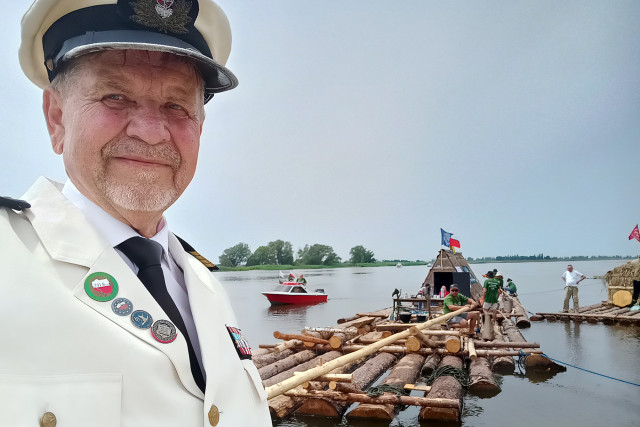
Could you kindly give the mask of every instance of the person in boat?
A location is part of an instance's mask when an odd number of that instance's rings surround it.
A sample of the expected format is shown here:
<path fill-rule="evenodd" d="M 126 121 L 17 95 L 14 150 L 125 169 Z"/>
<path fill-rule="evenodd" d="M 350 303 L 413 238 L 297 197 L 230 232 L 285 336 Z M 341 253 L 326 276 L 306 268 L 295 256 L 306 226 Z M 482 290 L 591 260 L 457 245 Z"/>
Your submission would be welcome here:
<path fill-rule="evenodd" d="M 293 273 L 290 273 L 288 277 L 288 281 L 291 282 L 295 280 L 295 275 L 294 277 Z"/>
<path fill-rule="evenodd" d="M 513 279 L 508 278 L 507 281 L 507 285 L 506 283 L 505 289 L 509 294 L 510 295 L 517 296 L 517 289 L 516 284 L 511 280 Z"/>
<path fill-rule="evenodd" d="M 492 321 L 495 322 L 497 318 L 498 312 L 498 297 L 502 294 L 503 290 L 500 285 L 500 281 L 495 278 L 493 271 L 488 271 L 486 275 L 487 277 L 483 285 L 483 295 L 481 299 L 483 306 L 485 314 L 491 310 L 493 317 Z"/>
<path fill-rule="evenodd" d="M 209 272 L 217 268 L 169 230 L 165 212 L 181 195 L 194 177 L 205 116 L 205 103 L 217 93 L 235 88 L 238 79 L 224 66 L 231 49 L 231 32 L 226 14 L 211 0 L 168 1 L 156 0 L 35 0 L 21 21 L 20 65 L 28 78 L 42 89 L 42 106 L 53 151 L 61 156 L 68 179 L 64 184 L 40 177 L 20 201 L 0 197 L 0 324 L 11 327 L 0 348 L 0 391 L 3 425 L 56 425 L 71 427 L 109 425 L 170 427 L 237 426 L 271 426 L 267 395 L 223 286 Z M 24 143 L 25 155 L 36 146 Z"/>
<path fill-rule="evenodd" d="M 467 297 L 459 292 L 459 288 L 455 283 L 450 286 L 449 294 L 444 299 L 444 307 L 443 312 L 446 314 L 460 309 L 467 305 L 474 307 L 478 304 L 471 298 Z M 478 317 L 478 312 L 474 311 L 468 311 L 452 318 L 447 321 L 447 324 L 451 326 L 456 325 L 463 328 L 468 326 L 468 331 L 469 335 L 474 334 L 476 324 Z"/>
<path fill-rule="evenodd" d="M 296 280 L 297 283 L 302 283 L 300 284 L 306 285 L 307 282 L 303 275 L 304 274 L 300 274 L 300 275 Z"/>

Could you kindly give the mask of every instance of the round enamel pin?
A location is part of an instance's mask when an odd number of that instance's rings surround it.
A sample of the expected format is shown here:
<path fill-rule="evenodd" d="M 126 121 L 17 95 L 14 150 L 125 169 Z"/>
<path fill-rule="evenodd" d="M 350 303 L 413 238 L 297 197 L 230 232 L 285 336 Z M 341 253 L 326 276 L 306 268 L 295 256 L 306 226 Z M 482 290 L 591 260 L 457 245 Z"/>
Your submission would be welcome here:
<path fill-rule="evenodd" d="M 84 286 L 86 292 L 92 299 L 103 302 L 112 300 L 118 294 L 118 285 L 116 280 L 109 274 L 102 272 L 96 272 L 89 275 L 85 280 Z"/>
<path fill-rule="evenodd" d="M 146 329 L 150 328 L 153 322 L 153 318 L 147 311 L 143 310 L 136 310 L 131 314 L 130 318 L 133 324 L 138 328 L 142 329 Z"/>
<path fill-rule="evenodd" d="M 158 341 L 162 343 L 171 343 L 176 339 L 177 335 L 176 328 L 173 323 L 167 320 L 161 319 L 153 323 L 151 330 L 152 336 Z"/>
<path fill-rule="evenodd" d="M 114 313 L 120 316 L 127 316 L 132 313 L 133 309 L 133 305 L 129 299 L 125 298 L 115 298 L 112 303 L 111 306 Z"/>

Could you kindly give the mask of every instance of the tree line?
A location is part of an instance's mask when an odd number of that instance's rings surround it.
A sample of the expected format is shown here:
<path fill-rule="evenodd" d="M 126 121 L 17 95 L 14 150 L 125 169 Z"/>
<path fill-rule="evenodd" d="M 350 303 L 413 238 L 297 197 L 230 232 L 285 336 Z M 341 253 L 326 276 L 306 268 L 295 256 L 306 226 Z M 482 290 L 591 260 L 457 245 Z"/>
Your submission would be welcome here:
<path fill-rule="evenodd" d="M 282 240 L 271 241 L 266 246 L 260 246 L 252 252 L 248 244 L 244 243 L 239 243 L 223 251 L 219 258 L 219 265 L 225 267 L 251 266 L 262 265 L 334 265 L 339 264 L 343 261 L 335 252 L 331 246 L 320 244 L 306 245 L 295 253 L 291 244 Z M 373 251 L 366 249 L 361 245 L 351 248 L 349 262 L 355 264 L 376 262 Z"/>

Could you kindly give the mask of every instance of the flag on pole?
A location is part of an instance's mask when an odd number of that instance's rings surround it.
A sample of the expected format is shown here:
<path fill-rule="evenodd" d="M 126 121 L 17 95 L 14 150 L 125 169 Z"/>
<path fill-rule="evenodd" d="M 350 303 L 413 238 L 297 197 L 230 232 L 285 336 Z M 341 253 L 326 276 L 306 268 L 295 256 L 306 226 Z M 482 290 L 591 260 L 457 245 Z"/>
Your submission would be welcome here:
<path fill-rule="evenodd" d="M 640 243 L 640 232 L 637 224 L 629 236 L 629 240 L 635 239 L 639 241 Z"/>
<path fill-rule="evenodd" d="M 450 245 L 451 247 L 455 247 L 460 248 L 460 242 L 458 240 L 451 238 L 450 239 Z"/>
<path fill-rule="evenodd" d="M 450 247 L 450 239 L 453 233 L 449 233 L 445 231 L 441 228 L 441 245 L 448 247 Z"/>

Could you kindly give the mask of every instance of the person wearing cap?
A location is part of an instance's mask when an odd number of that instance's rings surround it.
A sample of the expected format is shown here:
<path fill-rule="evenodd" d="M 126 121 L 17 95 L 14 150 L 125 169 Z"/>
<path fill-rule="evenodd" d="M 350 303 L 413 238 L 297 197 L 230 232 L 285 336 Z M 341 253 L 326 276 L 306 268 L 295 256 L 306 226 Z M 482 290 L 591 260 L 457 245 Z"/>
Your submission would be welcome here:
<path fill-rule="evenodd" d="M 503 274 L 499 271 L 494 271 L 494 278 L 499 281 L 499 286 L 502 290 L 504 287 L 504 281 Z"/>
<path fill-rule="evenodd" d="M 304 274 L 300 274 L 300 275 L 296 280 L 297 283 L 305 284 L 305 286 L 307 282 L 303 275 Z"/>
<path fill-rule="evenodd" d="M 461 294 L 457 285 L 453 283 L 450 287 L 449 293 L 445 297 L 443 303 L 443 313 L 446 314 L 460 309 L 467 305 L 473 307 L 477 304 L 473 299 Z M 478 313 L 476 312 L 469 311 L 455 316 L 447 321 L 447 325 L 458 325 L 462 328 L 469 326 L 468 333 L 470 335 L 474 334 L 476 324 L 478 317 Z"/>
<path fill-rule="evenodd" d="M 164 212 L 178 199 L 194 176 L 204 117 L 204 106 L 215 94 L 235 88 L 238 79 L 225 66 L 231 43 L 230 25 L 223 11 L 211 0 L 36 0 L 23 17 L 19 59 L 26 76 L 43 90 L 43 110 L 53 150 L 62 157 L 68 180 L 61 184 L 40 177 L 21 199 L 0 198 L 0 323 L 6 326 L 0 356 L 0 400 L 2 404 L 2 425 L 31 425 L 38 419 L 42 425 L 81 426 L 271 426 L 264 386 L 224 289 L 209 271 L 217 268 L 169 230 Z"/>
<path fill-rule="evenodd" d="M 573 300 L 573 312 L 578 314 L 579 308 L 578 287 L 580 282 L 586 278 L 583 274 L 573 269 L 573 267 L 570 263 L 567 267 L 567 271 L 563 272 L 562 278 L 565 283 L 565 296 L 563 306 L 563 313 L 569 313 L 569 302 L 572 297 Z"/>
<path fill-rule="evenodd" d="M 513 279 L 508 278 L 507 280 L 507 284 L 505 287 L 505 292 L 506 290 L 509 294 L 510 295 L 517 296 L 517 287 L 513 281 L 511 280 Z"/>
<path fill-rule="evenodd" d="M 498 298 L 503 292 L 502 288 L 499 281 L 494 276 L 494 271 L 488 271 L 486 275 L 487 279 L 484 281 L 483 288 L 483 296 L 480 298 L 483 304 L 483 308 L 485 312 L 492 310 L 493 314 L 493 321 L 495 322 L 497 318 Z"/>

